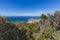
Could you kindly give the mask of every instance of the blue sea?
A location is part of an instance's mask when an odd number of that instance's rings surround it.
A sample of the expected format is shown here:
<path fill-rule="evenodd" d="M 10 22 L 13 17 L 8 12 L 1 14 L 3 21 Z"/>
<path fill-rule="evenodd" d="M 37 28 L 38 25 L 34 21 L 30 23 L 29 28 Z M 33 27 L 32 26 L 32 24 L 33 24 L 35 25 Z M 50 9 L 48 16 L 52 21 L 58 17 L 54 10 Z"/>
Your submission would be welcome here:
<path fill-rule="evenodd" d="M 6 18 L 9 19 L 7 20 L 14 22 L 18 21 L 22 21 L 27 22 L 30 18 L 39 19 L 41 18 L 38 16 L 10 16 Z"/>

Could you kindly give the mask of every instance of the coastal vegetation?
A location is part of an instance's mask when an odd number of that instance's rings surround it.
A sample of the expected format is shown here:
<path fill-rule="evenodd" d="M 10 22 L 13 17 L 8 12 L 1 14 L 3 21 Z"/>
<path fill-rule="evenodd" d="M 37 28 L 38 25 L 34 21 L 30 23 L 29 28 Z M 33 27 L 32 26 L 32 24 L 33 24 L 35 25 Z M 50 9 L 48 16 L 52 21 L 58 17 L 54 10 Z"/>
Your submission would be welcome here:
<path fill-rule="evenodd" d="M 46 14 L 48 15 L 44 14 L 41 14 L 39 22 L 32 23 L 22 22 L 9 22 L 9 20 L 7 18 L 3 17 L 0 16 L 0 40 L 60 40 L 60 11 L 55 11 L 55 13 L 53 14 Z"/>

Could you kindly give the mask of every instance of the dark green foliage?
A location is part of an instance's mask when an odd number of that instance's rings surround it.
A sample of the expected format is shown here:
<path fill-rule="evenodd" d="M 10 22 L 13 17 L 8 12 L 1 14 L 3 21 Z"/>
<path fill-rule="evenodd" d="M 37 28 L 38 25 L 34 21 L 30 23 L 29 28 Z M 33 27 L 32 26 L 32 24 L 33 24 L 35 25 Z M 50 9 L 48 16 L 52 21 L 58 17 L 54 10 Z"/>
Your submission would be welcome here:
<path fill-rule="evenodd" d="M 41 14 L 40 18 L 43 19 L 48 19 L 48 18 L 45 14 Z"/>
<path fill-rule="evenodd" d="M 22 27 L 22 30 L 18 29 L 16 25 L 14 23 L 8 22 L 8 20 L 2 17 L 0 17 L 0 22 L 1 20 L 0 25 L 0 40 L 29 40 L 28 37 L 29 36 L 30 39 L 33 40 L 33 37 L 31 36 L 32 34 L 31 35 L 29 31 L 29 34 L 25 27 Z M 28 34 L 27 36 L 26 34 L 27 32 Z"/>

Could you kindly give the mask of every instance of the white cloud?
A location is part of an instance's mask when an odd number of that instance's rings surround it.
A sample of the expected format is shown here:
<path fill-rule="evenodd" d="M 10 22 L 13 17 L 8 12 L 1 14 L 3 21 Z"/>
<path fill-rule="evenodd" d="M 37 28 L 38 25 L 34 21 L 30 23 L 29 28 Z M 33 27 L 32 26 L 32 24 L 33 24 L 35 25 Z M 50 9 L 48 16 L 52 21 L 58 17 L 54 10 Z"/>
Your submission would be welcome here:
<path fill-rule="evenodd" d="M 24 12 L 14 13 L 6 11 L 1 11 L 0 9 L 0 15 L 3 16 L 39 16 L 43 13 L 47 14 L 47 12 L 43 10 L 39 10 L 31 12 L 31 11 Z M 48 10 L 48 12 L 49 12 L 49 11 Z"/>

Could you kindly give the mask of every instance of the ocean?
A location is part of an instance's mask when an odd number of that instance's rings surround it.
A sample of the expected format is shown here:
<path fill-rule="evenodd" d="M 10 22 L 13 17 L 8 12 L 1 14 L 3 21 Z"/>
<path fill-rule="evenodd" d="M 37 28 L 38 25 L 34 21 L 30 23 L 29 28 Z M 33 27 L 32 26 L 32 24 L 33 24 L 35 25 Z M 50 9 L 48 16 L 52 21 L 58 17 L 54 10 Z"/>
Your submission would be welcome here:
<path fill-rule="evenodd" d="M 12 22 L 21 21 L 27 22 L 30 18 L 39 19 L 41 18 L 38 16 L 10 16 L 6 18 L 11 22 L 12 20 Z"/>

